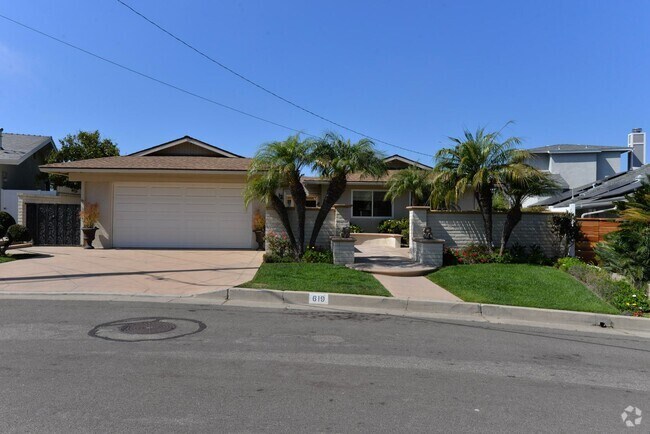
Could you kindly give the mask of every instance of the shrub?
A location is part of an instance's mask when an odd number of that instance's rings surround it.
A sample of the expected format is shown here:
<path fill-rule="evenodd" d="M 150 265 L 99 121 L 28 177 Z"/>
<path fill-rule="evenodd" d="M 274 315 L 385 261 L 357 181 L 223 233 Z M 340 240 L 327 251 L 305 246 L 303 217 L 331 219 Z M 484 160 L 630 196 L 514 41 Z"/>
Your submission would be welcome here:
<path fill-rule="evenodd" d="M 290 256 L 280 256 L 275 254 L 269 253 L 265 254 L 264 253 L 263 260 L 266 263 L 291 263 L 295 262 L 295 261 L 294 257 Z"/>
<path fill-rule="evenodd" d="M 310 248 L 308 247 L 302 257 L 302 261 L 308 263 L 333 263 L 333 254 L 331 250 L 314 248 Z"/>
<path fill-rule="evenodd" d="M 629 279 L 638 287 L 645 286 L 650 280 L 650 175 L 647 181 L 633 193 L 626 196 L 626 202 L 617 203 L 617 208 L 625 219 L 620 225 L 619 230 L 606 235 L 604 243 L 599 243 L 595 250 L 599 259 L 602 261 L 603 267 L 613 272 L 623 275 Z"/>
<path fill-rule="evenodd" d="M 443 265 L 445 266 L 449 266 L 458 265 L 460 262 L 458 252 L 458 250 L 449 248 L 448 247 L 444 247 L 443 254 Z"/>
<path fill-rule="evenodd" d="M 552 265 L 553 261 L 546 256 L 540 246 L 534 245 L 527 248 L 516 243 L 502 255 L 495 253 L 491 253 L 487 246 L 479 244 L 471 244 L 461 248 L 445 248 L 443 252 L 443 265 L 471 264 L 486 263 L 527 263 L 535 265 Z"/>
<path fill-rule="evenodd" d="M 568 212 L 561 214 L 552 216 L 551 225 L 551 231 L 556 238 L 558 253 L 560 257 L 564 257 L 568 255 L 570 245 L 581 238 L 581 233 L 579 224 L 575 216 Z"/>
<path fill-rule="evenodd" d="M 11 226 L 16 224 L 16 222 L 14 218 L 9 213 L 2 211 L 0 211 L 0 227 L 4 228 L 0 230 L 0 237 L 4 237 L 5 233 L 6 235 L 6 230 Z"/>
<path fill-rule="evenodd" d="M 269 253 L 265 256 L 265 260 L 269 259 L 273 259 L 273 262 L 290 262 L 295 261 L 295 258 L 291 242 L 286 234 L 279 235 L 274 232 L 270 232 L 265 235 L 266 246 Z M 289 261 L 285 260 L 286 257 Z"/>
<path fill-rule="evenodd" d="M 18 224 L 14 224 L 7 229 L 6 235 L 12 243 L 23 242 L 27 242 L 31 240 L 31 235 L 27 227 Z"/>
<path fill-rule="evenodd" d="M 351 234 L 352 233 L 362 233 L 363 231 L 361 227 L 357 225 L 352 224 L 349 226 Z"/>
<path fill-rule="evenodd" d="M 408 244 L 409 234 L 409 218 L 403 218 L 401 219 L 390 219 L 382 221 L 378 226 L 378 232 L 381 233 L 400 234 L 402 237 L 402 244 Z"/>
<path fill-rule="evenodd" d="M 542 248 L 538 244 L 534 244 L 528 247 L 529 251 L 528 257 L 526 258 L 526 262 L 530 264 L 539 265 L 553 265 L 553 260 L 547 257 L 544 252 Z"/>
<path fill-rule="evenodd" d="M 99 219 L 100 214 L 99 213 L 99 206 L 95 203 L 89 203 L 84 205 L 83 209 L 79 213 L 80 218 L 82 221 L 82 228 L 94 228 Z"/>
<path fill-rule="evenodd" d="M 525 246 L 515 242 L 508 250 L 511 256 L 514 263 L 526 263 L 528 258 Z"/>
<path fill-rule="evenodd" d="M 264 231 L 265 229 L 265 217 L 259 212 L 255 212 L 254 216 L 253 217 L 253 230 L 256 231 Z"/>
<path fill-rule="evenodd" d="M 6 230 L 5 239 L 0 245 L 0 256 L 4 256 L 9 246 L 13 243 L 27 242 L 31 240 L 31 235 L 29 231 L 25 226 L 17 224 L 13 224 Z"/>
<path fill-rule="evenodd" d="M 650 311 L 650 306 L 647 295 L 640 289 L 635 287 L 626 280 L 614 280 L 608 272 L 595 266 L 584 263 L 576 258 L 562 258 L 557 261 L 558 268 L 569 273 L 581 281 L 596 294 L 622 312 L 627 312 L 639 317 L 644 312 Z"/>
<path fill-rule="evenodd" d="M 572 257 L 565 257 L 563 258 L 559 258 L 556 262 L 555 266 L 562 271 L 567 271 L 572 267 L 577 265 L 584 264 L 578 258 Z"/>

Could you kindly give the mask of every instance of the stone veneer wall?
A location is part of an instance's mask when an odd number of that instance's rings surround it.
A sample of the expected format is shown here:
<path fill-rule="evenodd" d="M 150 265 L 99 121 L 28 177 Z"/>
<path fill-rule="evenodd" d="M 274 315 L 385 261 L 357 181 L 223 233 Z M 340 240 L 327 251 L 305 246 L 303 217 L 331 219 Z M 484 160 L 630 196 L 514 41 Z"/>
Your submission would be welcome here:
<path fill-rule="evenodd" d="M 342 228 L 348 226 L 351 209 L 349 205 L 336 205 L 330 212 L 319 233 L 316 244 L 319 248 L 330 249 L 330 238 L 339 235 Z M 267 208 L 266 213 L 266 234 L 273 232 L 277 234 L 285 234 L 286 232 L 282 223 L 277 213 L 272 208 Z M 308 208 L 306 211 L 305 234 L 305 242 L 308 243 L 311 236 L 314 222 L 319 210 L 318 208 Z M 295 236 L 297 229 L 297 215 L 294 208 L 289 208 L 289 214 L 292 230 Z"/>
<path fill-rule="evenodd" d="M 478 212 L 461 212 L 427 211 L 426 224 L 432 228 L 433 239 L 441 239 L 445 241 L 445 247 L 462 247 L 472 244 L 479 244 L 485 242 L 482 217 Z M 521 220 L 514 230 L 508 242 L 509 247 L 516 243 L 524 246 L 539 245 L 548 256 L 554 256 L 558 254 L 556 240 L 551 230 L 551 219 L 554 213 L 524 213 Z M 420 209 L 411 209 L 410 228 L 415 237 L 421 237 L 424 226 L 424 212 Z M 493 213 L 493 241 L 496 246 L 500 245 L 501 232 L 505 221 L 505 215 L 501 213 Z"/>

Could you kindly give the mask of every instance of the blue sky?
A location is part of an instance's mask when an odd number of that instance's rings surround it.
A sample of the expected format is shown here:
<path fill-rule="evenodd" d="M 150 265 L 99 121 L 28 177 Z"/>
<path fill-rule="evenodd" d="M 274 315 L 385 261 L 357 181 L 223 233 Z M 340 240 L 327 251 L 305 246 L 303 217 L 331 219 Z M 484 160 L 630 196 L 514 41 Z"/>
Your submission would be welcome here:
<path fill-rule="evenodd" d="M 517 121 L 505 133 L 524 137 L 526 147 L 560 143 L 623 145 L 631 127 L 650 127 L 648 106 L 650 57 L 649 1 L 394 1 L 184 1 L 124 0 L 142 12 L 232 68 L 276 92 L 338 122 L 389 142 L 431 155 L 447 142 L 446 138 L 481 125 L 497 130 L 508 120 Z M 251 155 L 261 142 L 285 138 L 291 132 L 228 111 L 122 71 L 0 19 L 0 126 L 11 132 L 51 135 L 57 139 L 80 129 L 97 129 L 117 142 L 125 154 L 188 134 L 243 155 Z M 114 0 L 91 1 L 0 1 L 0 13 L 121 63 L 210 98 L 315 135 L 334 127 L 279 101 L 213 65 L 144 22 Z M 381 145 L 386 154 L 398 153 L 427 163 L 431 159 Z M 356 140 L 358 136 L 339 131 Z"/>

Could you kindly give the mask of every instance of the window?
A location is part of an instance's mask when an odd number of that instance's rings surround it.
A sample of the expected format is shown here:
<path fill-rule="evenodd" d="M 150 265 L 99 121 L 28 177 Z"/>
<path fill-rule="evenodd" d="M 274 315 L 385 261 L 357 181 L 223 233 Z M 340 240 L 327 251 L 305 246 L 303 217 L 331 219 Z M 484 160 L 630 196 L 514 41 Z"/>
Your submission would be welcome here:
<path fill-rule="evenodd" d="M 389 200 L 383 200 L 387 191 L 363 191 L 359 190 L 352 192 L 353 212 L 353 217 L 392 217 L 392 202 Z"/>

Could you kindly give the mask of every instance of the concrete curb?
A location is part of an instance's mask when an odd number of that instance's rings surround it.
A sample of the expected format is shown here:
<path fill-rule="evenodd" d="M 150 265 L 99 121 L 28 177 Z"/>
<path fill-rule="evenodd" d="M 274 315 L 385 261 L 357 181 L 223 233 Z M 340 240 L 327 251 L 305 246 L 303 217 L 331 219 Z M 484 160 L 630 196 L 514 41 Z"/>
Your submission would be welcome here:
<path fill-rule="evenodd" d="M 451 320 L 481 321 L 492 323 L 518 323 L 531 326 L 557 328 L 573 327 L 605 329 L 622 332 L 640 332 L 645 336 L 650 337 L 650 318 L 638 318 L 616 315 L 486 304 L 459 302 L 439 301 L 328 293 L 329 303 L 325 305 L 309 304 L 309 292 L 269 290 L 265 289 L 232 288 L 192 295 L 107 294 L 70 292 L 34 293 L 0 292 L 0 300 L 7 299 L 76 300 L 99 301 L 121 301 L 221 305 L 236 305 L 275 308 L 329 310 L 335 310 L 414 317 L 441 316 Z"/>
<path fill-rule="evenodd" d="M 419 314 L 429 314 L 453 316 L 459 319 L 481 319 L 491 322 L 526 322 L 546 325 L 559 324 L 578 326 L 605 327 L 623 331 L 646 332 L 650 333 L 650 318 L 639 318 L 617 315 L 521 307 L 489 304 L 408 299 L 345 294 L 329 294 L 329 305 L 309 305 L 309 293 L 305 292 L 249 289 L 245 288 L 231 288 L 226 291 L 219 291 L 219 299 L 225 294 L 225 302 L 250 302 L 291 306 L 295 305 L 316 308 L 332 307 L 353 310 L 359 309 L 379 311 L 398 315 Z M 198 295 L 198 300 L 206 295 Z"/>

